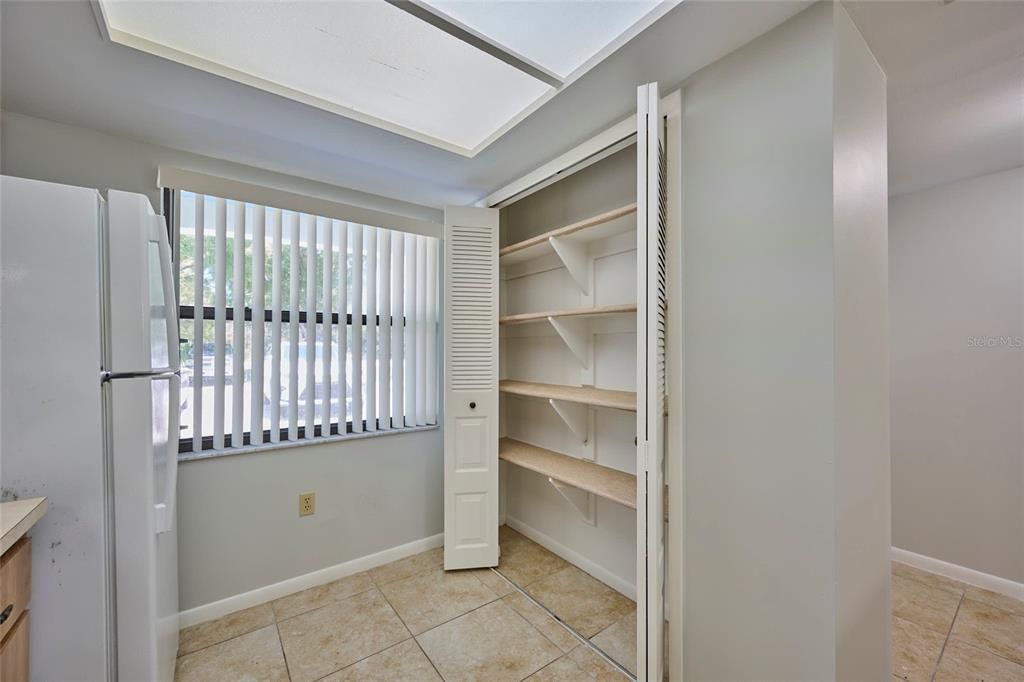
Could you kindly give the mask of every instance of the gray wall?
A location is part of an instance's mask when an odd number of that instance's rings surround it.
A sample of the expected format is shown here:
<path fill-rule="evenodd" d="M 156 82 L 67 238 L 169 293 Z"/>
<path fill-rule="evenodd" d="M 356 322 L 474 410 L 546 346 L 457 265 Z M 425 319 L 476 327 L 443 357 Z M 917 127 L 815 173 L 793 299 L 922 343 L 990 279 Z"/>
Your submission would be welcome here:
<path fill-rule="evenodd" d="M 440 429 L 307 446 L 183 463 L 179 470 L 179 578 L 181 610 L 194 607 L 442 532 L 442 441 Z M 436 210 L 278 174 L 16 114 L 2 114 L 1 173 L 82 186 L 119 189 L 147 194 L 157 207 L 156 170 L 162 163 L 433 220 L 441 219 Z M 298 518 L 298 493 L 316 491 L 318 511 L 312 517 Z"/>
<path fill-rule="evenodd" d="M 687 679 L 886 679 L 889 675 L 889 507 L 884 78 L 843 9 L 823 2 L 696 75 L 685 87 L 683 120 L 685 373 L 685 666 Z"/>
<path fill-rule="evenodd" d="M 443 532 L 443 470 L 441 429 L 376 437 L 182 463 L 179 469 L 179 583 L 181 610 L 193 607 Z M 310 517 L 298 518 L 298 494 L 316 491 L 316 513 Z"/>
<path fill-rule="evenodd" d="M 1024 336 L 1024 167 L 891 198 L 891 206 L 892 410 L 893 544 L 900 548 L 1018 582 L 1024 580 L 1024 348 L 989 344 L 989 338 Z"/>
<path fill-rule="evenodd" d="M 157 170 L 160 165 L 172 166 L 341 202 L 443 223 L 443 211 L 424 206 L 226 161 L 15 113 L 4 111 L 0 114 L 0 173 L 72 185 L 146 193 L 156 209 L 160 208 L 160 194 L 157 184 Z"/>

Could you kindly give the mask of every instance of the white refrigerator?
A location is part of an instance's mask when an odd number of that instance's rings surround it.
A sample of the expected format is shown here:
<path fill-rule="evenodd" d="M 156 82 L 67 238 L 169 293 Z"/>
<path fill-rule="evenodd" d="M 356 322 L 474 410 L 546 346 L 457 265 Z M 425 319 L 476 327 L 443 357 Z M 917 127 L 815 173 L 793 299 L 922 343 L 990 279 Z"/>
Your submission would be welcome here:
<path fill-rule="evenodd" d="M 179 397 L 177 314 L 166 225 L 143 195 L 74 187 L 4 176 L 0 180 L 0 481 L 3 498 L 47 496 L 50 510 L 32 531 L 33 554 L 30 675 L 40 681 L 172 680 L 178 639 L 176 496 Z"/>

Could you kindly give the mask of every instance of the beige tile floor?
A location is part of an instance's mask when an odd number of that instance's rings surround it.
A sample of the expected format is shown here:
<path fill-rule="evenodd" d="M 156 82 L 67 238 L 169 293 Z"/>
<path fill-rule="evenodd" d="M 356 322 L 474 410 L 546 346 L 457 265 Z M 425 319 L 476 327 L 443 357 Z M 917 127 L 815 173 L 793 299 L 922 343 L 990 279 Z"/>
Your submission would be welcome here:
<path fill-rule="evenodd" d="M 893 612 L 893 673 L 894 679 L 931 682 L 1021 682 L 1024 678 L 1024 603 L 1007 597 L 894 562 L 892 582 Z"/>
<path fill-rule="evenodd" d="M 269 680 L 287 682 L 362 680 L 488 680 L 623 681 L 626 677 L 505 580 L 488 569 L 445 573 L 440 549 L 436 549 L 189 628 L 181 630 L 176 676 L 177 681 Z M 603 645 L 601 649 L 633 667 L 635 608 L 633 603 L 516 533 L 503 531 L 503 562 L 536 585 L 539 594 L 562 588 L 579 597 L 579 603 L 558 602 L 568 619 Z"/>
<path fill-rule="evenodd" d="M 541 680 L 626 680 L 622 674 L 501 577 L 488 570 L 444 573 L 439 548 L 181 631 L 176 680 L 267 680 L 289 682 L 360 680 Z M 1024 603 L 897 563 L 893 565 L 893 677 L 909 681 L 1024 682 Z M 635 605 L 628 599 L 514 531 L 502 527 L 500 571 L 610 657 L 632 671 L 635 664 Z"/>

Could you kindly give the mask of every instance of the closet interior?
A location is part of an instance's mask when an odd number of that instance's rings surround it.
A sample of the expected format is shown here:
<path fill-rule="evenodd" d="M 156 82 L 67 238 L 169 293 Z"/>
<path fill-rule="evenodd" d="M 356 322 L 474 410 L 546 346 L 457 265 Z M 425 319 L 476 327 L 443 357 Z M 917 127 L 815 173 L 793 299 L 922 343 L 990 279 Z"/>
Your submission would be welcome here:
<path fill-rule="evenodd" d="M 499 428 L 501 551 L 498 571 L 622 668 L 636 676 L 637 465 L 637 148 L 635 144 L 499 209 Z"/>

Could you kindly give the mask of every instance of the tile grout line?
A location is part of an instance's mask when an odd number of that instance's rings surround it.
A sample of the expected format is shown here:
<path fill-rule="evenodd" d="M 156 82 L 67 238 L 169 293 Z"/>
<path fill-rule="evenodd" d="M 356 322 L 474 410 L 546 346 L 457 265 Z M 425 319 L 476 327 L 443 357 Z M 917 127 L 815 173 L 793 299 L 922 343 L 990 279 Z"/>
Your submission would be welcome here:
<path fill-rule="evenodd" d="M 408 626 L 384 594 L 379 585 L 374 582 L 374 587 L 359 593 L 360 595 L 373 589 L 379 592 L 387 605 L 392 611 L 409 634 L 409 637 L 398 642 L 392 644 L 341 667 L 331 671 L 320 677 L 314 682 L 318 682 L 329 676 L 346 669 L 390 649 L 414 638 Z M 311 611 L 305 613 L 311 613 Z"/>
<path fill-rule="evenodd" d="M 434 662 L 426 652 L 414 635 L 412 640 L 434 670 L 435 672 L 441 680 L 445 680 L 445 678 L 437 667 L 437 666 Z"/>
<path fill-rule="evenodd" d="M 283 646 L 283 641 L 281 637 L 278 623 L 276 619 L 276 612 L 275 615 L 274 627 L 276 633 L 281 654 L 285 664 L 285 672 L 289 682 L 291 682 L 291 673 L 288 664 L 288 658 Z"/>
<path fill-rule="evenodd" d="M 930 680 L 932 682 L 934 681 L 936 675 L 947 645 L 951 636 L 952 631 L 959 613 L 959 611 L 964 599 L 965 591 L 962 591 L 955 611 L 938 657 L 935 664 Z"/>
<path fill-rule="evenodd" d="M 554 613 L 544 605 L 537 601 L 535 598 L 505 576 L 496 568 L 489 569 L 499 575 L 510 583 L 512 587 L 529 601 L 540 608 L 580 642 L 618 670 L 630 680 L 636 680 L 636 678 L 623 666 L 606 654 L 589 640 L 580 634 L 561 619 Z"/>
<path fill-rule="evenodd" d="M 256 632 L 272 625 L 276 625 L 276 617 L 271 623 L 258 626 L 251 630 L 246 631 L 218 641 L 188 652 L 183 654 L 176 655 L 176 662 L 181 659 L 191 655 L 234 640 Z M 263 606 L 261 604 L 256 606 Z"/>

